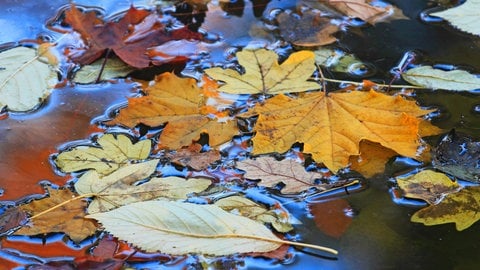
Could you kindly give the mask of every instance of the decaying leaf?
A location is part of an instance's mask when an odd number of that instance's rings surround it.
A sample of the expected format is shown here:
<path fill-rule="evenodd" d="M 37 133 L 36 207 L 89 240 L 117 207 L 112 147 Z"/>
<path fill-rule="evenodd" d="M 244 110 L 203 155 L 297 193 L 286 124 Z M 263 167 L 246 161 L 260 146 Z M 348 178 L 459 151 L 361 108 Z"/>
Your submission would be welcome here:
<path fill-rule="evenodd" d="M 97 228 L 96 223 L 89 219 L 85 219 L 85 214 L 86 202 L 82 200 L 73 200 L 60 207 L 31 219 L 29 223 L 14 233 L 17 235 L 33 235 L 44 234 L 52 232 L 63 232 L 70 236 L 73 241 L 78 242 L 93 234 Z M 28 204 L 20 206 L 21 210 L 26 211 L 31 217 L 50 209 L 75 197 L 73 193 L 66 189 L 55 190 L 48 188 L 49 197 L 33 201 Z"/>
<path fill-rule="evenodd" d="M 94 169 L 100 174 L 106 175 L 129 163 L 132 160 L 142 160 L 147 158 L 150 153 L 152 144 L 150 140 L 143 140 L 133 144 L 131 140 L 128 136 L 121 134 L 116 135 L 110 134 L 105 134 L 96 141 L 97 146 L 77 146 L 72 149 L 61 152 L 55 159 L 55 164 L 64 172 L 73 172 L 88 169 Z"/>
<path fill-rule="evenodd" d="M 437 16 L 442 18 L 448 21 L 455 27 L 465 32 L 475 35 L 480 35 L 480 24 L 478 19 L 480 15 L 480 0 L 468 0 L 459 6 L 452 8 L 448 9 L 444 11 L 432 13 L 429 15 Z"/>
<path fill-rule="evenodd" d="M 309 90 L 319 89 L 320 85 L 314 82 L 307 81 L 311 76 L 315 69 L 315 63 L 314 54 L 309 51 L 301 51 L 291 54 L 288 59 L 279 65 L 277 60 L 278 56 L 275 52 L 263 49 L 257 50 L 244 50 L 236 54 L 239 64 L 244 67 L 245 73 L 241 74 L 232 69 L 211 68 L 204 71 L 214 79 L 224 81 L 226 84 L 220 87 L 219 91 L 228 93 L 239 94 L 271 94 L 301 92 Z"/>
<path fill-rule="evenodd" d="M 471 186 L 462 189 L 458 192 L 449 194 L 439 203 L 435 205 L 431 205 L 418 211 L 411 217 L 411 221 L 425 224 L 426 226 L 448 223 L 455 223 L 458 231 L 466 229 L 480 219 L 480 186 Z"/>
<path fill-rule="evenodd" d="M 323 17 L 320 13 L 316 13 L 311 11 L 307 11 L 301 15 L 301 17 L 295 14 L 285 12 L 278 15 L 277 18 L 281 35 L 285 40 L 295 45 L 307 47 L 310 46 L 320 46 L 334 43 L 337 39 L 332 35 L 340 30 L 339 26 L 332 23 L 331 18 Z"/>
<path fill-rule="evenodd" d="M 289 213 L 285 210 L 281 208 L 275 209 L 268 209 L 264 206 L 257 203 L 251 200 L 241 196 L 229 196 L 229 197 L 221 199 L 215 202 L 215 205 L 228 212 L 239 215 L 258 221 L 262 223 L 268 223 L 272 225 L 278 232 L 284 233 L 292 230 L 293 228 L 290 222 Z"/>
<path fill-rule="evenodd" d="M 173 200 L 180 199 L 185 199 L 189 193 L 200 192 L 204 190 L 211 184 L 211 180 L 203 178 L 184 179 L 179 177 L 153 178 L 147 182 L 137 185 L 135 183 L 148 177 L 156 170 L 158 160 L 151 160 L 146 162 L 128 165 L 121 168 L 107 176 L 101 178 L 97 172 L 93 170 L 86 172 L 75 184 L 76 191 L 80 194 L 95 194 L 93 199 L 88 208 L 88 213 L 105 212 L 118 207 L 136 202 L 157 199 L 169 199 Z"/>
<path fill-rule="evenodd" d="M 212 163 L 220 159 L 221 157 L 219 150 L 212 150 L 204 152 L 201 152 L 203 146 L 197 143 L 192 143 L 187 147 L 183 147 L 175 152 L 173 153 L 168 153 L 164 156 L 171 160 L 171 162 L 184 166 L 188 166 L 195 170 L 202 170 L 208 167 Z"/>
<path fill-rule="evenodd" d="M 376 6 L 372 4 L 372 1 L 368 0 L 320 0 L 321 2 L 325 2 L 339 11 L 346 15 L 350 17 L 356 17 L 361 19 L 371 24 L 373 24 L 387 17 L 393 13 L 393 8 L 390 4 L 384 7 L 380 6 Z"/>
<path fill-rule="evenodd" d="M 129 66 L 119 59 L 115 57 L 108 59 L 102 71 L 102 68 L 104 61 L 104 59 L 98 60 L 91 64 L 83 66 L 79 71 L 75 73 L 74 81 L 77 83 L 87 84 L 90 83 L 95 83 L 101 71 L 101 76 L 99 81 L 102 81 L 115 78 L 128 76 L 127 75 L 136 69 Z"/>
<path fill-rule="evenodd" d="M 99 221 L 107 231 L 120 239 L 131 243 L 148 252 L 160 251 L 171 255 L 181 255 L 190 253 L 214 255 L 219 256 L 237 253 L 256 252 L 266 252 L 277 249 L 281 245 L 276 236 L 261 223 L 247 218 L 229 213 L 214 205 L 200 205 L 188 203 L 165 201 L 149 201 L 129 204 L 108 212 L 87 215 Z"/>
<path fill-rule="evenodd" d="M 257 133 L 253 139 L 253 154 L 260 154 L 276 152 L 286 152 L 296 142 L 302 142 L 304 146 L 304 152 L 311 153 L 314 159 L 319 162 L 323 162 L 329 169 L 335 172 L 348 164 L 350 156 L 359 154 L 359 143 L 363 140 L 377 142 L 401 155 L 409 157 L 415 157 L 420 143 L 418 132 L 421 120 L 419 117 L 432 111 L 421 109 L 414 101 L 410 101 L 400 96 L 390 96 L 370 90 L 366 92 L 360 91 L 354 91 L 347 93 L 331 93 L 327 96 L 322 92 L 306 93 L 298 98 L 288 97 L 284 95 L 278 95 L 267 100 L 263 106 L 257 106 L 243 116 L 259 115 L 254 129 Z"/>
<path fill-rule="evenodd" d="M 272 157 L 264 156 L 252 160 L 248 159 L 236 163 L 236 167 L 246 172 L 244 176 L 246 178 L 254 180 L 260 179 L 259 185 L 263 186 L 272 187 L 280 183 L 286 184 L 281 191 L 284 193 L 298 193 L 312 187 L 315 187 L 321 190 L 327 189 L 326 187 L 320 184 L 316 184 L 314 180 L 324 178 L 324 174 L 317 172 L 307 172 L 302 164 L 292 159 L 284 159 L 279 161 Z"/>
<path fill-rule="evenodd" d="M 7 234 L 12 230 L 14 230 L 25 224 L 27 221 L 27 213 L 18 207 L 11 207 L 7 209 L 2 214 L 0 217 L 0 236 L 6 234 Z"/>
<path fill-rule="evenodd" d="M 22 112 L 32 110 L 39 106 L 50 93 L 50 90 L 58 83 L 57 75 L 49 65 L 39 60 L 39 57 L 34 49 L 23 47 L 17 47 L 0 53 L 0 110 L 6 106 L 8 110 Z"/>
<path fill-rule="evenodd" d="M 165 147 L 173 149 L 177 149 L 186 145 L 190 145 L 192 141 L 198 140 L 202 132 L 207 132 L 209 135 L 209 144 L 214 147 L 222 144 L 230 140 L 237 132 L 236 121 L 229 121 L 222 123 L 203 114 L 202 110 L 205 106 L 201 89 L 198 88 L 194 79 L 188 78 L 180 78 L 171 73 L 164 73 L 156 77 L 155 84 L 145 89 L 146 96 L 128 99 L 128 107 L 120 110 L 119 114 L 112 120 L 106 123 L 109 125 L 116 124 L 120 124 L 131 128 L 140 123 L 150 126 L 159 126 L 168 122 L 160 137 L 160 144 Z"/>
<path fill-rule="evenodd" d="M 315 51 L 315 61 L 318 65 L 326 67 L 333 71 L 337 72 L 341 72 L 348 73 L 351 65 L 361 63 L 363 63 L 352 54 L 348 54 L 343 51 L 336 49 L 331 49 L 322 47 Z"/>
<path fill-rule="evenodd" d="M 403 79 L 412 84 L 426 88 L 465 91 L 480 89 L 480 78 L 463 70 L 457 70 L 445 71 L 440 69 L 436 69 L 431 66 L 422 66 L 414 68 L 408 70 L 401 75 Z"/>
<path fill-rule="evenodd" d="M 429 170 L 425 170 L 411 176 L 401 178 L 397 177 L 397 183 L 403 192 L 405 197 L 425 200 L 427 202 L 432 205 L 439 202 L 447 195 L 451 193 L 456 192 L 460 189 L 459 185 L 448 177 L 445 174 Z"/>
<path fill-rule="evenodd" d="M 138 68 L 144 68 L 150 66 L 150 60 L 145 51 L 149 48 L 160 45 L 168 41 L 184 39 L 202 39 L 202 35 L 191 31 L 186 27 L 168 30 L 161 22 L 159 15 L 145 10 L 136 9 L 133 5 L 119 20 L 115 21 L 105 22 L 97 16 L 95 11 L 82 12 L 72 3 L 70 9 L 66 11 L 65 22 L 71 25 L 76 32 L 80 33 L 85 42 L 85 46 L 79 48 L 71 49 L 69 53 L 70 57 L 75 61 L 81 64 L 89 64 L 96 60 L 104 53 L 106 49 L 111 49 L 118 57 L 131 66 Z"/>

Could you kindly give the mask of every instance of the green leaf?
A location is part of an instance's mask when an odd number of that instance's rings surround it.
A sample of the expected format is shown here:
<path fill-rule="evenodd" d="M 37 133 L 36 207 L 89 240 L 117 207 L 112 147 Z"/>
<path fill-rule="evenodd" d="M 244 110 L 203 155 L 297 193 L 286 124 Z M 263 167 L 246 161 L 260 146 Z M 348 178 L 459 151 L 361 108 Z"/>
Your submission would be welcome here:
<path fill-rule="evenodd" d="M 96 219 L 102 224 L 104 228 L 116 237 L 131 243 L 148 252 L 161 252 L 174 255 L 181 255 L 190 253 L 205 254 L 219 256 L 237 253 L 258 252 L 267 252 L 277 249 L 281 244 L 280 240 L 262 224 L 247 218 L 229 213 L 214 205 L 200 205 L 188 203 L 165 201 L 148 201 L 130 204 L 108 212 L 93 214 L 86 217 Z"/>
<path fill-rule="evenodd" d="M 58 81 L 56 74 L 48 64 L 40 61 L 34 49 L 23 47 L 18 47 L 0 53 L 0 109 L 6 106 L 11 111 L 20 111 L 22 112 L 32 110 L 39 106 L 50 93 L 50 91 Z"/>
<path fill-rule="evenodd" d="M 413 68 L 408 70 L 402 74 L 402 78 L 411 84 L 427 88 L 436 89 L 440 89 L 464 91 L 468 91 L 478 89 L 480 89 L 480 78 L 465 71 L 461 70 L 456 70 L 446 71 L 434 68 L 430 66 L 420 66 L 422 67 Z"/>
<path fill-rule="evenodd" d="M 86 172 L 75 184 L 75 189 L 80 195 L 91 194 L 95 194 L 93 201 L 89 204 L 88 211 L 91 214 L 99 212 L 105 212 L 120 206 L 136 202 L 157 199 L 169 199 L 174 200 L 187 198 L 187 195 L 194 192 L 200 192 L 204 190 L 211 184 L 211 180 L 203 178 L 198 178 L 186 179 L 178 177 L 152 178 L 147 182 L 137 185 L 136 182 L 143 180 L 151 175 L 156 169 L 159 160 L 151 160 L 146 162 L 127 165 L 121 168 L 105 177 L 101 178 L 97 172 L 93 170 Z"/>
<path fill-rule="evenodd" d="M 449 194 L 438 204 L 429 206 L 418 211 L 411 217 L 411 221 L 425 224 L 426 225 L 435 225 L 447 223 L 455 223 L 457 231 L 461 231 L 468 228 L 480 219 L 480 186 L 471 186 L 463 189 L 456 193 Z"/>
<path fill-rule="evenodd" d="M 135 69 L 127 64 L 121 60 L 115 57 L 116 58 L 109 58 L 106 63 L 104 69 L 101 68 L 105 59 L 98 60 L 91 64 L 83 66 L 75 75 L 74 80 L 76 83 L 80 83 L 84 84 L 93 83 L 96 81 L 101 70 L 102 73 L 100 81 L 108 80 L 113 78 L 124 77 L 130 73 L 135 70 Z"/>
<path fill-rule="evenodd" d="M 432 13 L 429 15 L 440 17 L 448 21 L 455 27 L 465 32 L 476 35 L 480 35 L 480 0 L 469 0 L 461 5 L 444 11 Z"/>
<path fill-rule="evenodd" d="M 64 172 L 73 172 L 88 169 L 94 169 L 99 173 L 103 175 L 109 174 L 121 167 L 127 164 L 132 160 L 144 160 L 149 156 L 151 149 L 151 140 L 142 140 L 132 145 L 130 138 L 125 135 L 120 134 L 116 136 L 112 134 L 106 134 L 98 139 L 97 144 L 99 146 L 78 146 L 73 148 L 73 149 L 62 152 L 56 157 L 55 164 Z"/>

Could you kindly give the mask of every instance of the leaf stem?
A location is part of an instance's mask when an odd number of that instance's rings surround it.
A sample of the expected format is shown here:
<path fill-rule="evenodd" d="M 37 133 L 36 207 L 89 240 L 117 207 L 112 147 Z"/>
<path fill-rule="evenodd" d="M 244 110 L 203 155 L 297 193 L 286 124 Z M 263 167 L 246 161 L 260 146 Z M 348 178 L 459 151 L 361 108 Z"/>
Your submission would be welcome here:
<path fill-rule="evenodd" d="M 30 217 L 30 220 L 37 218 L 43 215 L 61 207 L 73 201 L 89 197 L 92 197 L 98 195 L 95 193 L 87 193 L 89 194 L 85 194 L 78 196 L 74 197 L 71 199 L 65 201 L 52 207 L 45 210 Z"/>
<path fill-rule="evenodd" d="M 347 83 L 355 85 L 361 85 L 364 83 L 362 82 L 349 81 L 343 80 L 339 80 L 326 78 L 322 78 L 322 80 L 329 82 L 340 83 Z M 425 89 L 425 87 L 410 85 L 391 85 L 390 88 L 406 88 L 421 89 Z M 375 84 L 381 87 L 389 87 L 389 85 L 383 84 Z"/>

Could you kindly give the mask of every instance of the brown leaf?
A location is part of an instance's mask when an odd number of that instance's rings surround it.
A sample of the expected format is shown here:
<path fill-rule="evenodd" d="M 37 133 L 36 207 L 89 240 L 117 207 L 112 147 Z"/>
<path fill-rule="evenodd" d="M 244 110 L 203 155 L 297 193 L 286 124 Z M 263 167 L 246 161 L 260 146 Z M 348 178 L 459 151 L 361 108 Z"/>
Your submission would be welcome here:
<path fill-rule="evenodd" d="M 156 77 L 155 84 L 145 89 L 146 96 L 128 99 L 128 107 L 120 110 L 119 114 L 112 120 L 106 123 L 107 125 L 120 124 L 131 128 L 140 123 L 150 126 L 158 126 L 168 122 L 161 134 L 160 139 L 161 147 L 173 149 L 177 149 L 199 139 L 201 133 L 206 132 L 209 134 L 209 146 L 216 147 L 230 140 L 237 132 L 236 121 L 229 121 L 223 123 L 209 117 L 203 113 L 205 105 L 201 89 L 198 88 L 194 79 L 188 78 L 180 78 L 171 73 L 164 73 Z"/>
<path fill-rule="evenodd" d="M 11 207 L 6 210 L 0 217 L 0 235 L 4 234 L 13 229 L 15 229 L 25 224 L 27 220 L 27 216 L 26 213 L 19 208 L 17 207 Z"/>
<path fill-rule="evenodd" d="M 193 143 L 187 147 L 183 147 L 175 152 L 173 153 L 168 153 L 164 156 L 171 160 L 171 162 L 184 166 L 188 166 L 196 170 L 202 170 L 208 167 L 212 163 L 220 159 L 221 158 L 219 150 L 212 150 L 204 152 L 201 152 L 203 146 L 197 143 Z"/>
<path fill-rule="evenodd" d="M 202 35 L 191 31 L 185 27 L 168 31 L 163 24 L 160 23 L 160 17 L 157 13 L 152 13 L 146 10 L 139 10 L 132 6 L 118 21 L 113 21 L 105 22 L 97 16 L 96 11 L 91 11 L 83 13 L 72 3 L 70 8 L 66 13 L 65 22 L 71 25 L 74 30 L 80 33 L 87 46 L 77 49 L 71 50 L 68 55 L 75 61 L 81 64 L 89 64 L 100 57 L 107 49 L 113 50 L 117 56 L 130 65 L 137 68 L 144 68 L 150 66 L 150 60 L 145 51 L 149 48 L 160 45 L 168 41 L 184 39 L 202 39 Z"/>
<path fill-rule="evenodd" d="M 390 5 L 383 7 L 373 5 L 370 0 L 319 0 L 325 2 L 344 14 L 351 17 L 356 17 L 361 19 L 371 24 L 374 24 L 379 21 L 393 14 L 393 7 Z"/>
<path fill-rule="evenodd" d="M 336 200 L 325 201 L 327 202 L 309 204 L 308 207 L 310 211 L 314 218 L 314 221 L 317 227 L 324 233 L 330 236 L 337 238 L 341 237 L 345 233 L 354 218 L 346 213 L 353 211 L 346 200 L 342 199 L 334 199 Z"/>
<path fill-rule="evenodd" d="M 326 17 L 322 17 L 321 14 L 310 11 L 304 13 L 301 17 L 291 13 L 282 13 L 277 16 L 277 19 L 281 35 L 285 40 L 299 46 L 320 46 L 334 43 L 337 39 L 332 35 L 338 31 L 339 31 L 339 27 L 331 23 L 331 19 Z"/>
<path fill-rule="evenodd" d="M 70 236 L 73 241 L 78 242 L 93 234 L 97 228 L 96 223 L 92 220 L 83 218 L 85 217 L 86 202 L 82 200 L 72 200 L 72 201 L 58 208 L 34 218 L 26 225 L 14 233 L 17 235 L 33 235 L 44 234 L 52 232 L 63 232 Z M 30 214 L 30 216 L 34 216 L 59 204 L 72 199 L 74 195 L 70 190 L 64 189 L 57 190 L 49 188 L 47 190 L 49 197 L 33 201 L 28 204 L 20 206 L 20 209 Z"/>

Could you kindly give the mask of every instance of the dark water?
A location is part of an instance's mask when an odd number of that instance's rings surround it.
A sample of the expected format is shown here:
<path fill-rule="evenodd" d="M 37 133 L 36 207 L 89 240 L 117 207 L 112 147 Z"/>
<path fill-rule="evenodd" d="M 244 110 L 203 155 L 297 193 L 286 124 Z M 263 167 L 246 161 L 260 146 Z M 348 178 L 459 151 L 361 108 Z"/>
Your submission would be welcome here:
<path fill-rule="evenodd" d="M 346 233 L 338 239 L 327 236 L 317 229 L 313 221 L 301 208 L 302 204 L 287 206 L 303 224 L 296 229 L 304 242 L 328 246 L 339 250 L 340 254 L 334 261 L 304 252 L 296 252 L 291 259 L 279 264 L 260 259 L 246 259 L 244 268 L 251 269 L 477 269 L 480 264 L 480 224 L 476 224 L 464 231 L 457 232 L 453 224 L 449 224 L 430 227 L 410 222 L 410 216 L 416 211 L 415 207 L 395 204 L 389 192 L 389 180 L 391 176 L 408 171 L 409 166 L 401 162 L 391 162 L 386 174 L 368 180 L 368 189 L 344 197 L 357 214 Z M 480 74 L 480 38 L 464 34 L 444 24 L 422 22 L 419 13 L 432 7 L 431 1 L 395 1 L 390 2 L 400 8 L 408 19 L 398 20 L 359 29 L 351 29 L 338 35 L 339 41 L 335 46 L 354 54 L 359 58 L 374 65 L 378 72 L 368 79 L 389 83 L 389 70 L 397 64 L 406 52 L 415 51 L 420 57 L 419 63 L 446 64 L 463 67 Z M 260 46 L 273 41 L 271 36 L 254 39 L 248 34 L 252 22 L 259 22 L 260 13 L 266 18 L 277 9 L 294 8 L 296 1 L 270 1 L 267 6 L 255 9 L 251 2 L 245 0 L 245 8 L 227 15 L 218 8 L 210 10 L 201 28 L 212 34 L 222 35 L 222 41 L 212 44 L 212 63 L 232 55 L 237 49 L 255 41 Z M 4 1 L 0 3 L 3 11 L 0 17 L 0 43 L 15 42 L 22 39 L 35 39 L 39 36 L 55 36 L 44 25 L 66 1 Z M 440 109 L 440 115 L 432 121 L 445 130 L 453 128 L 480 139 L 480 96 L 475 93 L 460 93 L 441 91 L 417 90 L 415 98 L 424 106 L 432 106 Z M 101 114 L 104 109 L 118 101 L 119 96 L 127 96 L 131 90 L 125 87 L 121 93 L 112 85 L 103 97 L 93 90 L 91 95 L 85 95 L 86 91 L 65 89 L 61 102 L 79 105 L 68 108 L 76 108 L 86 131 L 90 119 Z M 108 15 L 128 8 L 132 1 L 85 1 L 75 3 L 92 6 L 102 5 Z M 9 121 L 21 122 L 28 132 L 29 123 L 37 122 L 43 116 L 10 115 Z M 86 132 L 63 141 L 86 138 Z M 81 107 L 88 97 L 88 102 L 96 101 L 97 105 Z M 146 5 L 150 1 L 133 1 L 139 5 Z M 0 121 L 0 128 L 4 129 L 8 121 Z M 255 8 L 262 1 L 255 1 Z M 5 159 L 6 153 L 0 155 Z"/>

